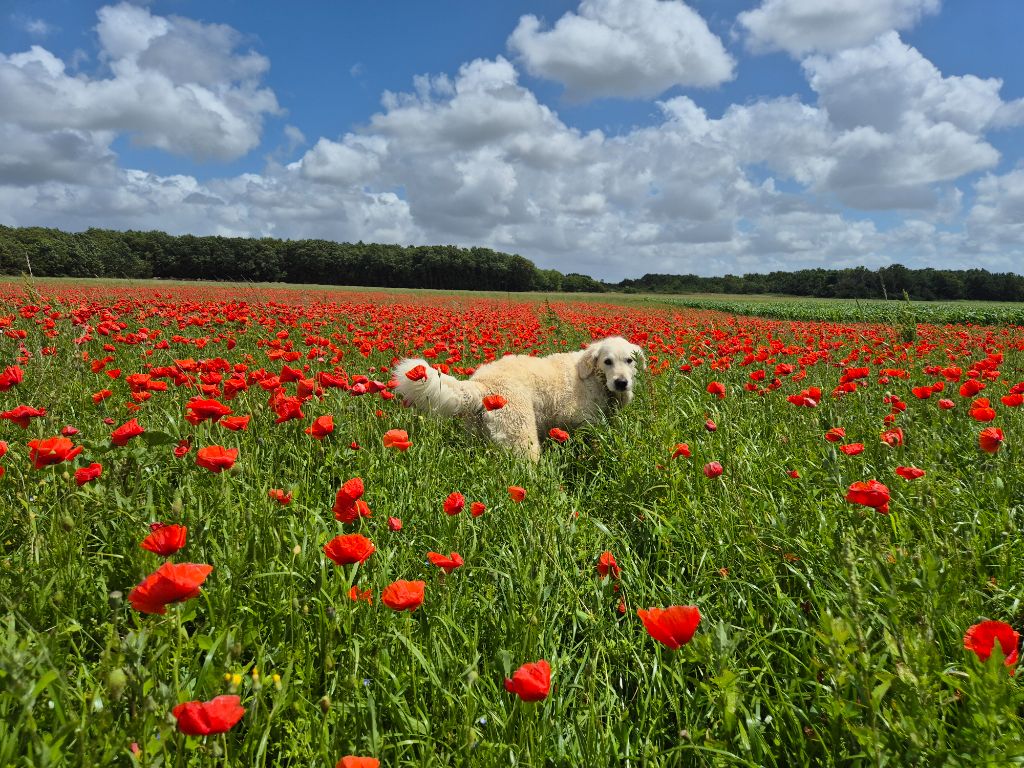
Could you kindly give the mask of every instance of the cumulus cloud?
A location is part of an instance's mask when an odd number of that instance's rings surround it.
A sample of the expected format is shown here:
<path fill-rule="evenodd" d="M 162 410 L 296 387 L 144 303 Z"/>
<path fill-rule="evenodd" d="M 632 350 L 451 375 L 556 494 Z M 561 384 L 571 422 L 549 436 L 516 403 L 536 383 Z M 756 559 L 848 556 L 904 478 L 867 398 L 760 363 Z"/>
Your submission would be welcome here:
<path fill-rule="evenodd" d="M 819 185 L 836 191 L 846 203 L 863 208 L 931 207 L 937 200 L 931 185 L 947 182 L 973 172 L 994 167 L 1000 154 L 983 136 L 1006 107 L 999 95 L 1001 81 L 970 76 L 946 77 L 916 49 L 903 43 L 893 31 L 865 47 L 843 51 L 832 56 L 811 56 L 802 63 L 808 79 L 838 136 L 831 147 L 832 166 Z"/>
<path fill-rule="evenodd" d="M 1020 264 L 1024 258 L 1024 169 L 1019 168 L 1003 175 L 986 174 L 975 185 L 976 199 L 967 217 L 967 245 L 971 250 L 1000 254 L 1007 259 L 1014 259 L 1015 271 L 1020 272 Z"/>
<path fill-rule="evenodd" d="M 100 8 L 96 30 L 101 48 L 100 56 L 110 70 L 108 78 L 68 74 L 63 61 L 41 46 L 32 46 L 28 51 L 0 56 L 0 104 L 4 104 L 3 121 L 37 133 L 74 131 L 114 136 L 125 133 L 136 143 L 199 159 L 231 160 L 242 155 L 259 145 L 263 116 L 279 110 L 273 92 L 258 83 L 270 63 L 254 52 L 236 53 L 241 38 L 236 31 L 222 25 L 205 25 L 186 19 L 155 16 L 145 8 L 124 4 Z"/>
<path fill-rule="evenodd" d="M 825 2 L 818 0 L 764 0 L 758 8 L 738 14 L 737 21 L 747 34 L 747 46 L 755 52 L 783 50 L 797 57 L 812 51 L 829 52 L 865 45 L 884 32 L 912 28 L 922 17 L 939 12 L 941 0 L 832 0 Z"/>
<path fill-rule="evenodd" d="M 563 83 L 569 98 L 578 100 L 605 97 L 642 98 L 655 96 L 674 86 L 712 87 L 733 79 L 735 62 L 699 14 L 679 0 L 582 0 L 577 11 L 565 14 L 549 29 L 534 15 L 523 15 L 508 40 L 509 49 L 518 54 L 526 69 L 533 75 Z"/>

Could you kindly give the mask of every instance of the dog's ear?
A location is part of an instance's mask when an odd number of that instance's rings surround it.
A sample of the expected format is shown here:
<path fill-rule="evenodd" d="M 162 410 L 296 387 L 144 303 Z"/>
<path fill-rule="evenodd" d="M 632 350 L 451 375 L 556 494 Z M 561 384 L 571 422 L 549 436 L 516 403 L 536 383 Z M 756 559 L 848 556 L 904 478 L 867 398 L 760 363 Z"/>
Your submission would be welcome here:
<path fill-rule="evenodd" d="M 597 343 L 595 343 L 586 348 L 581 354 L 577 363 L 577 372 L 580 379 L 585 379 L 592 375 L 595 369 L 599 351 Z"/>
<path fill-rule="evenodd" d="M 632 345 L 632 353 L 637 361 L 638 361 L 637 368 L 646 370 L 647 364 L 646 356 L 642 348 L 636 345 Z"/>

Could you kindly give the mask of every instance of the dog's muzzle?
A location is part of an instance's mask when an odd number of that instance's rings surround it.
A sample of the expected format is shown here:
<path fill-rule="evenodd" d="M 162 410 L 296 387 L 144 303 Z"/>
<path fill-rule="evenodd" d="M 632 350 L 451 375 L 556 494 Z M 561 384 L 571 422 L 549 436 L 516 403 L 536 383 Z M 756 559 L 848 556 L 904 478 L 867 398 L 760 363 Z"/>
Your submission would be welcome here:
<path fill-rule="evenodd" d="M 616 390 L 620 392 L 625 391 L 628 387 L 628 380 L 623 378 L 619 378 L 614 380 L 614 385 Z"/>

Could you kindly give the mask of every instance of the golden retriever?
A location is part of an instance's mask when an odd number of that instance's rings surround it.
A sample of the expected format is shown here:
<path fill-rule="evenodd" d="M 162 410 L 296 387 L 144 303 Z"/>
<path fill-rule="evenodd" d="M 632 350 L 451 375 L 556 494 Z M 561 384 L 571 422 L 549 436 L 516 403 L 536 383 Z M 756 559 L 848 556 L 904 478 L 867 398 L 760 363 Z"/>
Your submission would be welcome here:
<path fill-rule="evenodd" d="M 462 418 L 470 427 L 478 429 L 493 442 L 525 455 L 535 462 L 539 460 L 542 441 L 552 427 L 570 428 L 596 420 L 616 407 L 628 404 L 633 396 L 636 371 L 646 365 L 643 349 L 615 335 L 595 341 L 583 350 L 540 357 L 518 355 L 506 356 L 479 367 L 469 380 L 461 380 L 439 372 L 422 359 L 404 359 L 395 367 L 397 391 L 407 405 L 432 414 Z M 487 395 L 499 395 L 507 402 L 501 407 L 489 411 L 482 402 Z"/>

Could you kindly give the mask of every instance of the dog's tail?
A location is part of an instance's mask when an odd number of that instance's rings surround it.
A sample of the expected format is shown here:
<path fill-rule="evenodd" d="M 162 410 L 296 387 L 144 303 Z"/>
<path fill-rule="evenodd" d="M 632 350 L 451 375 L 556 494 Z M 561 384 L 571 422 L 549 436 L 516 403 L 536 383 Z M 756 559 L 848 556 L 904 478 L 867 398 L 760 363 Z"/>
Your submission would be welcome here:
<path fill-rule="evenodd" d="M 394 368 L 394 376 L 398 383 L 396 390 L 406 403 L 418 409 L 429 413 L 451 417 L 468 417 L 482 410 L 482 398 L 485 393 L 483 387 L 476 382 L 460 380 L 438 371 L 421 359 L 404 359 Z"/>

